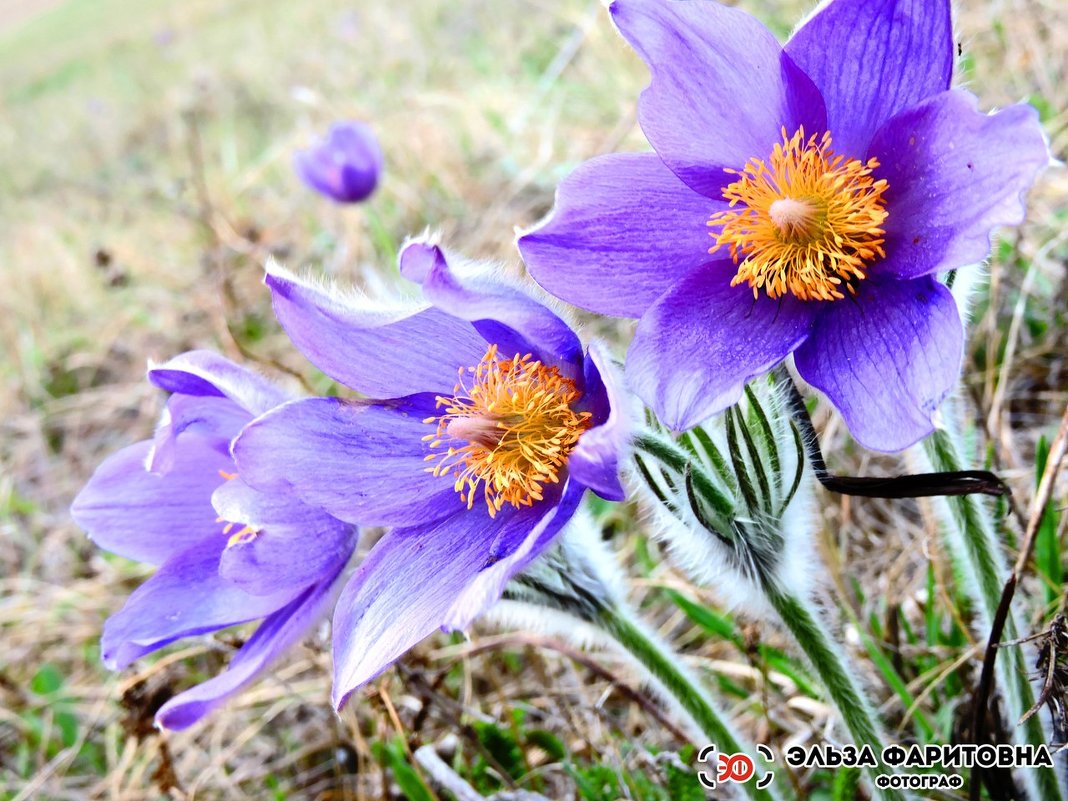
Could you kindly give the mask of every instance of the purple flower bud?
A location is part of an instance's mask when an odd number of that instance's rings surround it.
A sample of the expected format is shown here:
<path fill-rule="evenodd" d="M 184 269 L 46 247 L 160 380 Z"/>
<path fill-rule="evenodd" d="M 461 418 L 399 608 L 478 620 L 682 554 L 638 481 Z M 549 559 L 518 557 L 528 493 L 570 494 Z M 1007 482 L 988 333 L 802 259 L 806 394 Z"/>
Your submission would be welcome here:
<path fill-rule="evenodd" d="M 383 164 L 382 152 L 377 140 L 369 127 L 362 123 L 353 121 L 337 123 L 332 126 L 326 140 L 316 141 L 310 148 L 296 152 L 294 159 L 294 168 L 300 177 L 308 186 L 338 203 L 355 203 L 367 199 L 376 188 Z"/>

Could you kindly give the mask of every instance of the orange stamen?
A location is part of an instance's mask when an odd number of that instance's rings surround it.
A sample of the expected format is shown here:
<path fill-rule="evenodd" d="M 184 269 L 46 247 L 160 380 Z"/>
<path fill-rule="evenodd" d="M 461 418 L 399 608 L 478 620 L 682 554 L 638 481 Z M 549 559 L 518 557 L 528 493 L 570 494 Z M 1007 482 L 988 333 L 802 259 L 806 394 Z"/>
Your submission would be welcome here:
<path fill-rule="evenodd" d="M 874 157 L 865 162 L 833 154 L 830 133 L 805 138 L 803 126 L 790 137 L 782 130 L 783 143 L 775 145 L 767 163 L 754 157 L 741 171 L 727 170 L 739 178 L 723 189 L 723 197 L 730 201 L 730 210 L 714 213 L 708 221 L 715 244 L 708 252 L 713 253 L 726 246 L 738 269 L 731 286 L 747 282 L 757 298 L 762 287 L 771 299 L 790 293 L 801 300 L 834 300 L 843 298 L 842 287 L 854 292 L 852 282 L 866 278 L 864 270 L 873 259 L 885 257 L 883 224 L 888 215 L 884 207 L 885 179 L 873 180 L 872 173 L 880 164 Z"/>
<path fill-rule="evenodd" d="M 237 544 L 250 542 L 258 536 L 260 530 L 248 525 L 244 525 L 235 532 L 231 533 L 238 524 L 236 523 L 227 521 L 221 517 L 217 517 L 215 522 L 224 524 L 222 531 L 223 535 L 228 536 L 227 546 L 228 548 Z"/>
<path fill-rule="evenodd" d="M 569 453 L 590 424 L 591 413 L 573 411 L 572 404 L 582 397 L 573 380 L 561 375 L 558 369 L 532 359 L 531 354 L 505 359 L 498 356 L 497 345 L 491 345 L 477 367 L 461 368 L 453 396 L 440 396 L 435 400 L 445 413 L 427 418 L 424 422 L 436 424 L 436 431 L 423 437 L 433 451 L 445 444 L 446 451 L 427 455 L 427 461 L 439 460 L 428 472 L 453 476 L 455 489 L 470 510 L 480 485 L 491 518 L 507 503 L 515 507 L 529 506 L 542 498 L 545 483 L 558 483 Z"/>

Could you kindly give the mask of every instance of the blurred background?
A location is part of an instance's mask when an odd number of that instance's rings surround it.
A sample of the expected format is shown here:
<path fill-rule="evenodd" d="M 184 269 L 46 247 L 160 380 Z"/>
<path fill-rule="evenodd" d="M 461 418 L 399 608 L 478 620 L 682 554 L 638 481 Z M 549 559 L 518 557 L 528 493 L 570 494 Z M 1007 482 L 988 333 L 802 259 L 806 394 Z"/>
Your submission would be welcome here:
<path fill-rule="evenodd" d="M 550 639 L 477 627 L 469 638 L 434 637 L 357 695 L 339 718 L 330 709 L 327 634 L 311 639 L 226 708 L 187 732 L 159 734 L 150 727 L 154 711 L 172 694 L 220 670 L 247 632 L 241 629 L 169 649 L 115 676 L 100 666 L 98 639 L 103 622 L 149 569 L 99 552 L 68 518 L 70 500 L 105 455 L 150 434 L 163 400 L 143 379 L 146 361 L 205 346 L 322 393 L 332 388 L 279 333 L 261 277 L 267 257 L 379 292 L 393 285 L 397 249 L 406 235 L 438 229 L 453 249 L 518 266 L 512 228 L 532 224 L 550 208 L 555 184 L 581 161 L 602 152 L 647 148 L 635 121 L 635 101 L 647 75 L 596 0 L 307 0 L 0 0 L 0 692 L 0 799 L 449 799 L 426 784 L 410 753 L 428 742 L 483 795 L 520 789 L 589 801 L 683 797 L 687 743 L 641 704 L 645 694 L 622 665 L 596 652 L 576 661 Z M 925 504 L 822 496 L 820 546 L 831 567 L 824 593 L 898 739 L 950 740 L 978 672 L 967 620 Z M 1030 502 L 1043 437 L 1050 439 L 1068 396 L 1067 178 L 1060 168 L 1047 171 L 1030 196 L 1030 221 L 997 242 L 971 334 L 965 397 L 990 466 L 1009 480 L 1022 509 Z M 832 719 L 810 677 L 776 637 L 732 616 L 665 564 L 629 505 L 598 509 L 607 536 L 635 576 L 631 597 L 709 682 L 750 737 L 780 746 L 823 740 Z M 958 4 L 959 78 L 987 109 L 1026 99 L 1038 108 L 1058 159 L 1068 151 L 1068 5 L 1058 0 L 979 0 Z M 387 164 L 378 192 L 364 205 L 339 208 L 306 188 L 292 172 L 291 156 L 338 119 L 364 119 L 379 136 Z M 1066 496 L 1062 486 L 1050 513 L 1047 555 L 1024 590 L 1028 620 L 1039 628 L 1059 602 Z M 821 408 L 816 420 L 832 470 L 857 473 L 896 472 L 907 465 L 856 449 L 835 416 Z M 743 5 L 783 37 L 809 5 L 791 0 L 747 0 Z M 784 777 L 800 796 L 831 797 L 832 777 L 812 771 Z M 587 333 L 625 333 L 626 325 L 588 319 Z"/>

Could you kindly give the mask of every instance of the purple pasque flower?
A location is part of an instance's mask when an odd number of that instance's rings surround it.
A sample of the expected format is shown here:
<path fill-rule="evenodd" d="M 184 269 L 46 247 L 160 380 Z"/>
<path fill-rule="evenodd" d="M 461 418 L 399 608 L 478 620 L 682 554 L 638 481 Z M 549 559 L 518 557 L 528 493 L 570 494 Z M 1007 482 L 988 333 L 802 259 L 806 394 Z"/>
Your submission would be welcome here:
<path fill-rule="evenodd" d="M 711 0 L 613 0 L 609 8 L 616 26 L 649 66 L 652 80 L 639 99 L 639 121 L 656 153 L 609 154 L 583 164 L 559 187 L 553 216 L 518 240 L 532 276 L 551 293 L 592 311 L 641 318 L 626 362 L 629 384 L 673 429 L 688 429 L 737 400 L 745 382 L 792 354 L 798 373 L 835 403 L 858 441 L 873 449 L 894 452 L 931 432 L 933 412 L 957 379 L 962 357 L 963 330 L 953 298 L 935 274 L 985 259 L 992 227 L 1022 221 L 1025 192 L 1049 156 L 1035 110 L 1020 104 L 987 116 L 968 92 L 950 89 L 954 53 L 949 0 L 830 0 L 802 24 L 784 47 L 755 18 Z"/>
<path fill-rule="evenodd" d="M 376 188 L 383 165 L 383 156 L 378 141 L 369 127 L 362 122 L 349 121 L 333 124 L 325 140 L 318 140 L 307 149 L 299 151 L 294 155 L 294 170 L 308 186 L 338 203 L 355 203 L 367 199 Z"/>
<path fill-rule="evenodd" d="M 584 350 L 576 334 L 553 311 L 518 288 L 488 273 L 458 270 L 437 246 L 416 240 L 400 253 L 400 274 L 421 286 L 424 301 L 389 310 L 336 294 L 270 267 L 267 277 L 277 317 L 292 340 L 320 370 L 368 399 L 321 398 L 292 401 L 248 424 L 233 446 L 242 479 L 263 492 L 293 492 L 307 503 L 355 524 L 391 527 L 358 568 L 339 599 L 334 613 L 334 702 L 339 708 L 352 692 L 437 628 L 462 629 L 499 598 L 506 582 L 546 548 L 576 510 L 587 487 L 609 500 L 623 499 L 617 468 L 627 429 L 614 370 L 600 349 Z"/>
<path fill-rule="evenodd" d="M 229 445 L 245 423 L 291 398 L 265 379 L 209 351 L 192 351 L 149 369 L 148 378 L 156 387 L 172 392 L 153 439 L 131 445 L 105 460 L 73 502 L 71 515 L 99 546 L 127 558 L 158 565 L 160 569 L 132 594 L 122 609 L 106 621 L 100 647 L 105 666 L 118 671 L 140 657 L 179 639 L 255 620 L 263 620 L 223 673 L 170 699 L 157 713 L 157 724 L 179 730 L 196 722 L 253 680 L 282 652 L 296 643 L 324 617 L 356 542 L 355 528 L 291 497 L 257 492 L 237 477 Z"/>

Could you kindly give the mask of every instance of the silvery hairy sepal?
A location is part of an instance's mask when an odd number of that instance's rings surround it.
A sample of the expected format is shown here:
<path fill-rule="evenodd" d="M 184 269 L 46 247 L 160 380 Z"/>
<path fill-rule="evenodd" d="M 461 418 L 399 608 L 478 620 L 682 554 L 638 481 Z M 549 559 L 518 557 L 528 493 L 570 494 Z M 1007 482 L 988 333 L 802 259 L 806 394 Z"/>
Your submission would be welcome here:
<path fill-rule="evenodd" d="M 506 585 L 501 601 L 491 610 L 491 618 L 509 627 L 539 630 L 564 636 L 580 645 L 601 643 L 606 623 L 617 611 L 626 605 L 624 582 L 616 557 L 602 539 L 600 529 L 590 514 L 584 511 L 579 513 L 555 544 Z"/>
<path fill-rule="evenodd" d="M 640 482 L 655 500 L 661 539 L 667 542 L 675 560 L 701 584 L 721 590 L 729 601 L 759 613 L 767 611 L 764 595 L 769 588 L 782 587 L 806 594 L 810 583 L 811 473 L 806 471 L 804 440 L 785 409 L 785 398 L 770 378 L 747 385 L 743 400 L 717 417 L 680 435 L 673 435 L 652 419 L 635 440 L 635 467 Z"/>
<path fill-rule="evenodd" d="M 756 754 L 755 748 L 740 737 L 683 659 L 640 618 L 626 599 L 625 581 L 615 556 L 603 540 L 599 527 L 589 513 L 579 512 L 554 544 L 507 584 L 501 599 L 488 615 L 504 626 L 548 631 L 582 647 L 593 645 L 623 657 L 667 708 L 670 715 L 688 729 L 695 743 L 715 742 L 727 752 Z M 753 784 L 745 792 L 756 801 L 776 801 L 779 797 L 775 790 Z"/>
<path fill-rule="evenodd" d="M 805 440 L 787 409 L 785 389 L 769 376 L 745 388 L 743 401 L 703 425 L 675 438 L 654 426 L 639 435 L 634 445 L 637 471 L 657 502 L 658 512 L 664 520 L 663 535 L 675 560 L 700 584 L 711 587 L 755 616 L 782 626 L 804 654 L 838 712 L 853 744 L 876 747 L 885 740 L 878 716 L 848 658 L 848 650 L 823 619 L 821 609 L 812 601 L 815 570 L 821 563 L 812 546 L 813 510 L 809 501 L 815 475 L 806 469 Z M 884 799 L 902 799 L 897 791 L 887 789 L 880 794 Z"/>

